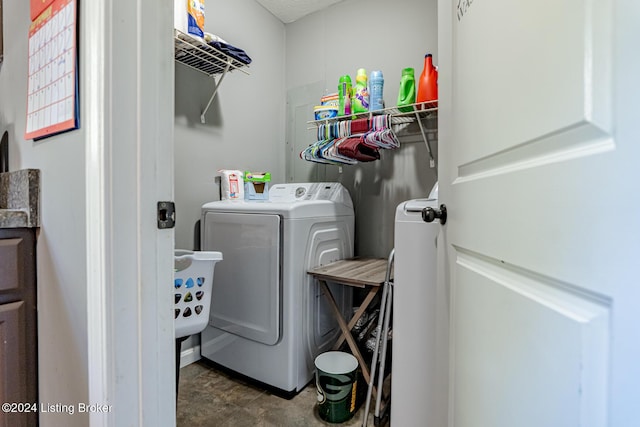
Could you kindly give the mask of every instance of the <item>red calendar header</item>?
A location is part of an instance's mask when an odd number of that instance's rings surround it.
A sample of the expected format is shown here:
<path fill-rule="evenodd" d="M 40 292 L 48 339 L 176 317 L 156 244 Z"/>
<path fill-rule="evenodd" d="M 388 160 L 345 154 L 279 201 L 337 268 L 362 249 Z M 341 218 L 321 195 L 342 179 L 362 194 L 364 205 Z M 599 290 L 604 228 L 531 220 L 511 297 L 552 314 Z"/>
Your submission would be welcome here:
<path fill-rule="evenodd" d="M 30 16 L 32 21 L 34 21 L 47 7 L 52 4 L 54 0 L 30 0 L 31 4 L 31 9 Z"/>

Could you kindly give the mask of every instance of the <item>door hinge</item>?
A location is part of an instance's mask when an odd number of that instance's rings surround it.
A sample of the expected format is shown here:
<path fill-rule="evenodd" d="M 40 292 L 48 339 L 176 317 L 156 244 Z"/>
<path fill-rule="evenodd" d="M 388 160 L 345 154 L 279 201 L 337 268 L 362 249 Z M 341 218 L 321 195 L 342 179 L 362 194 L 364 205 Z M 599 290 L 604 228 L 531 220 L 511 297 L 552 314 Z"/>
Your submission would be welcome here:
<path fill-rule="evenodd" d="M 159 201 L 157 204 L 157 225 L 158 229 L 165 229 L 174 228 L 175 224 L 175 203 L 170 201 Z"/>

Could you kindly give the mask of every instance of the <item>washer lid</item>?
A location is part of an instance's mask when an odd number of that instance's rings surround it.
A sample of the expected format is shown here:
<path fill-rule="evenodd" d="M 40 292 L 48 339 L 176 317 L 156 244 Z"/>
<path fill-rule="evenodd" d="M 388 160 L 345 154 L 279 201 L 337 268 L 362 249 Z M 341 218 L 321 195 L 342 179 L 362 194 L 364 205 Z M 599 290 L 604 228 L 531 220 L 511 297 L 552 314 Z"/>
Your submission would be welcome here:
<path fill-rule="evenodd" d="M 396 210 L 396 216 L 395 218 L 396 222 L 419 222 L 424 223 L 422 216 L 422 210 L 427 207 L 438 208 L 438 200 L 429 198 L 430 199 L 415 199 L 406 201 L 399 204 Z"/>
<path fill-rule="evenodd" d="M 203 213 L 209 211 L 268 213 L 276 213 L 286 218 L 332 217 L 341 216 L 353 216 L 353 205 L 348 192 L 340 183 L 288 183 L 284 184 L 277 184 L 269 188 L 269 200 L 228 200 L 209 202 L 202 206 Z"/>

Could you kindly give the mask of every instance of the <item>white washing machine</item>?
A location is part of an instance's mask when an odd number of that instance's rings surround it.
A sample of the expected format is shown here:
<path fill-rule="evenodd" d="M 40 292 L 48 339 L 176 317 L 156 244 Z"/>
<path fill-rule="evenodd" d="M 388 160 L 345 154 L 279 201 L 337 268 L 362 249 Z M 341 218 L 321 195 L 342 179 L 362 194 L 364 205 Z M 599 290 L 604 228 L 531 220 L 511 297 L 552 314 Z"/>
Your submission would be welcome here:
<path fill-rule="evenodd" d="M 339 335 L 339 327 L 318 286 L 307 273 L 310 268 L 353 256 L 354 236 L 354 215 L 352 202 L 347 190 L 339 183 L 289 183 L 275 185 L 269 189 L 269 201 L 215 201 L 202 206 L 202 251 L 216 250 L 224 253 L 224 261 L 216 266 L 209 323 L 201 335 L 201 356 L 218 364 L 285 392 L 298 392 L 313 379 L 315 356 L 329 350 Z M 332 284 L 332 291 L 345 315 L 351 314 L 351 287 Z"/>
<path fill-rule="evenodd" d="M 437 273 L 437 239 L 442 226 L 438 220 L 426 224 L 422 217 L 422 210 L 429 207 L 438 209 L 437 183 L 428 199 L 415 199 L 401 203 L 396 210 L 394 246 L 395 250 L 394 264 L 392 366 L 391 392 L 392 400 L 390 422 L 392 426 L 405 426 L 416 425 L 416 420 L 420 420 L 420 425 L 426 427 L 439 427 L 447 425 L 448 363 L 448 293 L 443 284 L 439 284 Z"/>

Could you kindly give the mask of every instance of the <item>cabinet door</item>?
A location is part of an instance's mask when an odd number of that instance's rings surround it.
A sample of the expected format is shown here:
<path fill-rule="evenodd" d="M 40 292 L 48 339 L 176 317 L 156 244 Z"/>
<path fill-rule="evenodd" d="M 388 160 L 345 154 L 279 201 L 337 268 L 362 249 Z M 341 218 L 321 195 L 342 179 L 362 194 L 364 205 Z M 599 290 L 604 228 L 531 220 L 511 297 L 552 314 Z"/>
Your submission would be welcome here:
<path fill-rule="evenodd" d="M 0 240 L 0 295 L 7 295 L 19 292 L 24 288 L 23 283 L 24 279 L 22 274 L 25 255 L 24 244 L 22 238 L 6 238 Z"/>
<path fill-rule="evenodd" d="M 27 403 L 27 382 L 25 356 L 25 309 L 23 301 L 0 305 L 0 403 Z M 28 412 L 5 412 L 3 409 L 0 413 L 0 427 L 27 427 Z"/>

